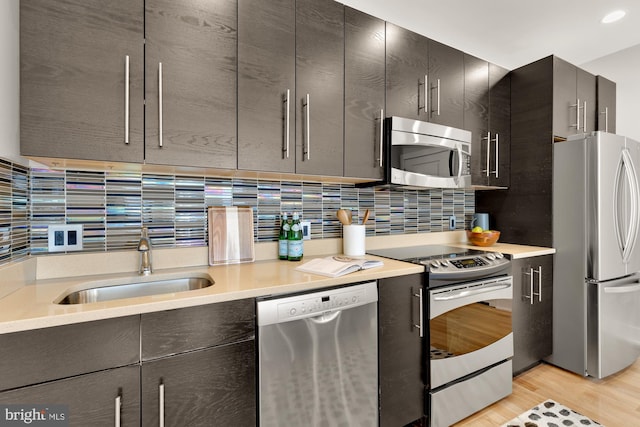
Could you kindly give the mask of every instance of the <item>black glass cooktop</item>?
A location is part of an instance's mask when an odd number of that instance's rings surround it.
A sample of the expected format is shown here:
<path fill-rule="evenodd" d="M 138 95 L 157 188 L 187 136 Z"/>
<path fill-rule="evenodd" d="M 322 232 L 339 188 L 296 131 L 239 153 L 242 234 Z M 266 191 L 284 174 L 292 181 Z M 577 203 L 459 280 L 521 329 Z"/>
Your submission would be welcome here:
<path fill-rule="evenodd" d="M 367 250 L 368 254 L 409 262 L 420 263 L 421 261 L 437 259 L 453 259 L 473 255 L 477 255 L 487 253 L 484 251 L 441 245 L 424 245 L 420 246 L 401 247 L 389 249 Z"/>

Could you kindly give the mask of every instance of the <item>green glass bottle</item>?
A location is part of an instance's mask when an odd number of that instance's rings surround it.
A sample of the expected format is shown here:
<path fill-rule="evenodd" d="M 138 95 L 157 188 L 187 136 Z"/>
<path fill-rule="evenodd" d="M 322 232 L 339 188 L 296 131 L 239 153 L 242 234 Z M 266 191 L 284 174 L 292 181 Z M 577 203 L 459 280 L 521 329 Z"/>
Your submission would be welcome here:
<path fill-rule="evenodd" d="M 278 256 L 280 260 L 288 260 L 288 240 L 289 236 L 290 226 L 286 212 L 281 214 L 281 225 L 279 235 Z"/>
<path fill-rule="evenodd" d="M 303 255 L 303 234 L 299 216 L 297 212 L 294 212 L 291 227 L 288 238 L 288 261 L 298 261 L 302 259 Z"/>

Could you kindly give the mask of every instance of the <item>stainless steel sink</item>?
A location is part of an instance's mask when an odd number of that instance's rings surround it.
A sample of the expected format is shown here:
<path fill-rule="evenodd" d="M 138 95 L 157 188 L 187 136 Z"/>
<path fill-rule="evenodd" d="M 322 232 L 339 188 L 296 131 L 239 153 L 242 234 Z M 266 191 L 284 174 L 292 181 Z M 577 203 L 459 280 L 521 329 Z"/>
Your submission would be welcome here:
<path fill-rule="evenodd" d="M 111 283 L 79 290 L 64 294 L 55 302 L 58 304 L 80 304 L 107 301 L 128 298 L 180 292 L 206 288 L 213 285 L 214 281 L 207 275 L 192 275 L 192 276 L 172 278 L 158 278 L 156 281 L 152 276 L 141 282 Z"/>

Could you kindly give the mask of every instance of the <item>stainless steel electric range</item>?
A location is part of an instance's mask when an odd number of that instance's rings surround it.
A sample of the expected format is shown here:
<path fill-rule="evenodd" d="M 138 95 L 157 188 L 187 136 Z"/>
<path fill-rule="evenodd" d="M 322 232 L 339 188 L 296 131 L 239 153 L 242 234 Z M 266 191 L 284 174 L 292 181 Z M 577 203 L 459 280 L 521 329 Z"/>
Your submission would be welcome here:
<path fill-rule="evenodd" d="M 420 292 L 421 303 L 429 319 L 427 331 L 423 336 L 429 345 L 425 347 L 425 357 L 429 358 L 429 373 L 425 391 L 425 414 L 431 427 L 446 427 L 512 393 L 512 370 L 513 342 L 511 310 L 513 292 L 512 288 L 511 263 L 502 253 L 435 245 L 425 245 L 390 249 L 370 250 L 370 254 L 424 265 L 429 278 L 426 292 L 428 299 Z"/>

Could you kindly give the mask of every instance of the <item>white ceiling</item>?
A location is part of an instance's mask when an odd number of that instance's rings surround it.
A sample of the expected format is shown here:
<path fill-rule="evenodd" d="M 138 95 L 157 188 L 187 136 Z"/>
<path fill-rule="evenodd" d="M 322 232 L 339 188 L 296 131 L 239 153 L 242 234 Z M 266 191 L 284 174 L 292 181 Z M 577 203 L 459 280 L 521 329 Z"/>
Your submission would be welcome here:
<path fill-rule="evenodd" d="M 572 63 L 579 65 L 635 45 L 640 44 L 640 0 L 339 0 L 344 4 L 401 26 L 507 68 L 513 69 L 549 55 L 554 54 Z M 612 24 L 604 24 L 600 22 L 604 15 L 615 9 L 623 9 L 628 13 L 622 20 Z"/>

